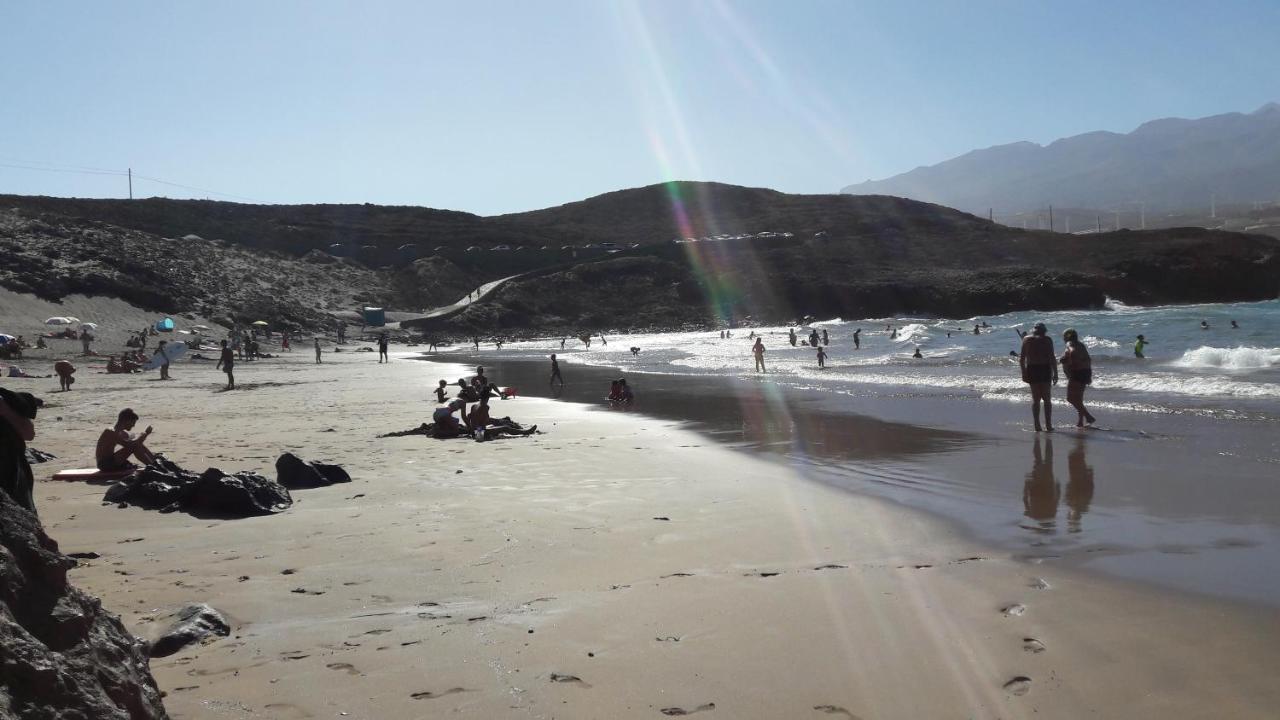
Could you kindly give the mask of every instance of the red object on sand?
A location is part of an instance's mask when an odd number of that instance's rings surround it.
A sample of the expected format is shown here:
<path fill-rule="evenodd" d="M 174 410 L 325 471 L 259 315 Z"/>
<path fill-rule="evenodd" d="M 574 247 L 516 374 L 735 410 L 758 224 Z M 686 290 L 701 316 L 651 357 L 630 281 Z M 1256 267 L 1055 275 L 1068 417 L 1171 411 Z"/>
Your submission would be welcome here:
<path fill-rule="evenodd" d="M 502 391 L 503 396 L 509 398 L 513 398 L 517 396 L 517 392 L 515 387 L 508 387 Z"/>

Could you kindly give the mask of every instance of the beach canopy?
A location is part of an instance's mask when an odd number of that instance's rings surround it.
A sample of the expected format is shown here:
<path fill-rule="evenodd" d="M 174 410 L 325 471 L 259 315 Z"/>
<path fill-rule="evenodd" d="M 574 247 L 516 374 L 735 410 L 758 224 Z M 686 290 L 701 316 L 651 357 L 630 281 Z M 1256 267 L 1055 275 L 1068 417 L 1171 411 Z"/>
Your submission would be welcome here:
<path fill-rule="evenodd" d="M 156 322 L 154 326 L 157 332 L 172 332 L 175 328 L 175 324 L 172 318 L 166 317 Z"/>
<path fill-rule="evenodd" d="M 257 326 L 267 326 L 270 324 L 266 321 L 260 320 L 252 323 L 252 325 Z"/>
<path fill-rule="evenodd" d="M 96 330 L 99 326 L 95 323 L 89 322 L 87 323 L 82 323 L 80 327 L 83 330 Z"/>
<path fill-rule="evenodd" d="M 54 326 L 63 325 L 68 325 L 72 323 L 71 319 L 66 317 L 62 317 L 50 317 L 45 322 L 46 325 Z"/>

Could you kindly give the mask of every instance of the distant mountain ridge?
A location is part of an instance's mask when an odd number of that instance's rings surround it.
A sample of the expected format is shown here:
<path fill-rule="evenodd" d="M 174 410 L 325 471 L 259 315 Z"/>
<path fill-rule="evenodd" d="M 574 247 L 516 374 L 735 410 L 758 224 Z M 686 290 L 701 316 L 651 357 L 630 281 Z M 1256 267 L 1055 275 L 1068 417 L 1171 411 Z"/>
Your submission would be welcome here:
<path fill-rule="evenodd" d="M 991 208 L 998 214 L 1034 211 L 1050 204 L 1060 207 L 1108 208 L 1144 202 L 1150 212 L 1210 205 L 1212 195 L 1220 202 L 1277 201 L 1280 197 L 1280 103 L 1270 102 L 1251 113 L 1228 113 L 1197 119 L 1167 118 L 1149 121 L 1128 134 L 1100 131 L 1063 138 L 1044 146 L 1024 141 L 976 150 L 932 166 L 920 167 L 893 177 L 846 186 L 841 192 L 858 195 L 892 195 L 940 204 L 983 215 Z"/>

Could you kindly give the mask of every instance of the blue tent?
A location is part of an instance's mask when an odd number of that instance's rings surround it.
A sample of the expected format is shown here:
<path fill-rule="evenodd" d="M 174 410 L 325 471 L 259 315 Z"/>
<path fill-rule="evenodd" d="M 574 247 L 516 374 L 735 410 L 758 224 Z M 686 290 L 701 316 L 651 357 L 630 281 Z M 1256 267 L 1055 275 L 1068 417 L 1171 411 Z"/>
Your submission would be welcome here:
<path fill-rule="evenodd" d="M 369 326 L 379 327 L 385 325 L 385 312 L 383 308 L 364 307 L 362 312 L 364 320 L 364 325 Z"/>

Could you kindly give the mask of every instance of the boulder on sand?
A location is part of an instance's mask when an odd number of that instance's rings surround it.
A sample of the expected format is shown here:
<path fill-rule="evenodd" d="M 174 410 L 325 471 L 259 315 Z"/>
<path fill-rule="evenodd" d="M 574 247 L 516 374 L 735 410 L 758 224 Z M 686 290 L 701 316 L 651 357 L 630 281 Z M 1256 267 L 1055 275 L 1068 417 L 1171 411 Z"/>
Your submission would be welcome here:
<path fill-rule="evenodd" d="M 340 466 L 304 461 L 291 453 L 284 453 L 276 460 L 277 479 L 278 483 L 289 489 L 304 489 L 328 486 L 337 483 L 346 483 L 351 481 L 350 476 Z"/>
<path fill-rule="evenodd" d="M 217 637 L 227 637 L 230 633 L 230 625 L 218 611 L 206 604 L 193 604 L 182 608 L 168 617 L 172 621 L 149 645 L 150 657 L 165 657 L 178 652 L 189 645 L 210 640 Z"/>
<path fill-rule="evenodd" d="M 166 720 L 159 690 L 151 674 L 144 646 L 125 629 L 119 618 L 103 610 L 99 600 L 71 586 L 65 573 L 76 562 L 60 553 L 57 544 L 44 533 L 37 517 L 0 492 L 0 716 L 48 720 L 87 718 L 106 720 Z"/>
<path fill-rule="evenodd" d="M 183 511 L 197 516 L 244 517 L 274 514 L 290 507 L 293 501 L 287 490 L 275 482 L 255 473 L 244 471 L 229 475 L 215 468 L 209 468 L 203 474 L 197 475 L 162 457 L 153 464 L 143 467 L 107 490 L 103 502 L 121 503 L 164 512 Z"/>

